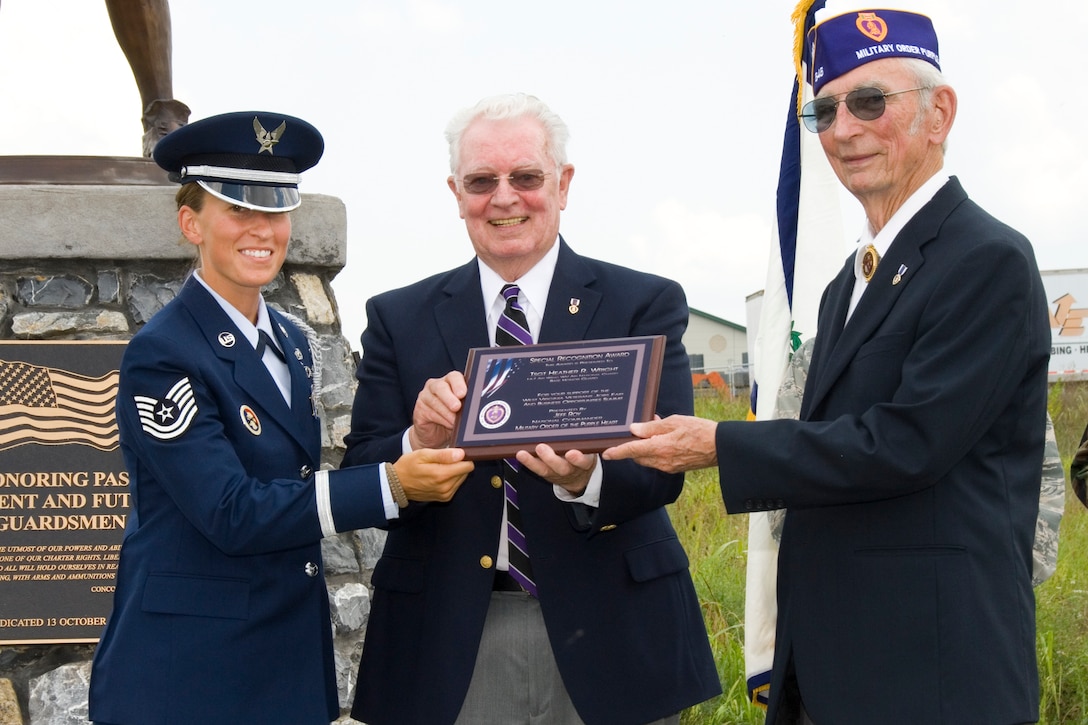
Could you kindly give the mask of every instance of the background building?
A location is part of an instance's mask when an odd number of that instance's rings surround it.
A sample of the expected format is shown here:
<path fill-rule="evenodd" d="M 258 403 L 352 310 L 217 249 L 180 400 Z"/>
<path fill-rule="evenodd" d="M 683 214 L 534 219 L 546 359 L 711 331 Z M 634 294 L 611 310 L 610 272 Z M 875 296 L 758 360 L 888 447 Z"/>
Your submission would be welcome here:
<path fill-rule="evenodd" d="M 682 339 L 689 356 L 693 377 L 693 384 L 696 388 L 707 387 L 719 389 L 728 388 L 732 395 L 748 387 L 748 367 L 749 363 L 747 331 L 745 327 L 690 307 L 688 328 Z"/>
<path fill-rule="evenodd" d="M 1088 269 L 1067 269 L 1041 272 L 1049 304 L 1052 335 L 1052 347 L 1049 370 L 1051 380 L 1088 380 L 1088 289 Z"/>

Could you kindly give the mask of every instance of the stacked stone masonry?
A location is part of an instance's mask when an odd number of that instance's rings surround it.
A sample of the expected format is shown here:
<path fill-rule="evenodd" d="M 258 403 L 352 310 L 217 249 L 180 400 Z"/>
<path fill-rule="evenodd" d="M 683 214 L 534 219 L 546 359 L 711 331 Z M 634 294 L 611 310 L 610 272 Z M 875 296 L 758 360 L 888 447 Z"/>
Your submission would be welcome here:
<path fill-rule="evenodd" d="M 192 246 L 181 243 L 174 219 L 173 187 L 0 185 L 0 339 L 37 340 L 127 340 L 176 294 L 192 267 Z M 319 402 L 323 422 L 322 463 L 327 469 L 339 466 L 354 393 L 354 358 L 348 341 L 342 336 L 339 313 L 330 284 L 346 263 L 346 212 L 340 199 L 306 194 L 301 208 L 292 214 L 293 230 L 287 264 L 264 293 L 268 303 L 303 320 L 317 332 L 321 367 Z M 0 645 L 0 725 L 85 725 L 87 721 L 87 687 L 94 644 L 58 644 L 54 645 Z M 334 631 L 337 676 L 343 723 L 355 722 L 347 716 L 369 610 L 369 577 L 384 542 L 384 532 L 370 530 L 344 534 L 322 541 Z"/>

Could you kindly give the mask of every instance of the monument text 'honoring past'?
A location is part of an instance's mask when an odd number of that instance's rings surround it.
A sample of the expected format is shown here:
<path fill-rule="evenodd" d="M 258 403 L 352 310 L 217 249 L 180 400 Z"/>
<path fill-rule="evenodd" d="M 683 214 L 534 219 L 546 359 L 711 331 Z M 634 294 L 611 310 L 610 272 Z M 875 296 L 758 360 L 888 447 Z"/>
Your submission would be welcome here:
<path fill-rule="evenodd" d="M 0 619 L 0 643 L 96 642 L 111 608 L 118 553 L 130 505 L 128 478 L 119 448 L 115 401 L 123 342 L 22 342 L 0 341 L 0 577 L 5 603 Z"/>

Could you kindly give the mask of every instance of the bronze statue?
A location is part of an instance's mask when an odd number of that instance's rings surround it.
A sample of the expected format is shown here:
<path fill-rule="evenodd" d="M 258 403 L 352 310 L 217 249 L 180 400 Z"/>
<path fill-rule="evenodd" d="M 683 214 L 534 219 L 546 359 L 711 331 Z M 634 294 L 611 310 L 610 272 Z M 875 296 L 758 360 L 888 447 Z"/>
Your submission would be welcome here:
<path fill-rule="evenodd" d="M 116 38 L 130 65 L 140 93 L 143 112 L 143 156 L 150 157 L 155 144 L 166 134 L 187 123 L 191 110 L 183 103 L 172 98 L 171 30 L 168 0 L 105 0 Z"/>
<path fill-rule="evenodd" d="M 105 0 L 115 36 L 132 69 L 141 98 L 144 134 L 142 141 L 143 156 L 149 158 L 156 143 L 166 134 L 187 123 L 191 110 L 183 103 L 172 98 L 171 30 L 168 0 Z"/>

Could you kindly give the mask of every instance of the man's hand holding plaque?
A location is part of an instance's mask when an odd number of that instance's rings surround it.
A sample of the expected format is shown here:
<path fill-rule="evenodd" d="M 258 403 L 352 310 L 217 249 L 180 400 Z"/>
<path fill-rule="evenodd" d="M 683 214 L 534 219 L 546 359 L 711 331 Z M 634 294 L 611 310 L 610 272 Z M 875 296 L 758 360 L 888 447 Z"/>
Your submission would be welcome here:
<path fill-rule="evenodd" d="M 457 415 L 461 409 L 463 399 L 467 391 L 467 385 L 463 374 L 458 371 L 452 371 L 441 378 L 433 378 L 428 380 L 418 396 L 412 418 L 412 425 L 408 430 L 409 441 L 413 450 L 424 448 L 443 448 L 451 445 Z"/>
<path fill-rule="evenodd" d="M 445 376 L 428 380 L 418 396 L 413 413 L 413 424 L 408 431 L 409 441 L 413 450 L 424 448 L 442 448 L 453 445 L 455 425 L 468 389 L 464 374 L 459 371 L 452 371 Z M 558 454 L 549 444 L 539 443 L 518 451 L 516 457 L 520 463 L 535 474 L 577 496 L 583 492 L 598 462 L 598 456 L 594 453 L 586 454 L 572 448 Z"/>

